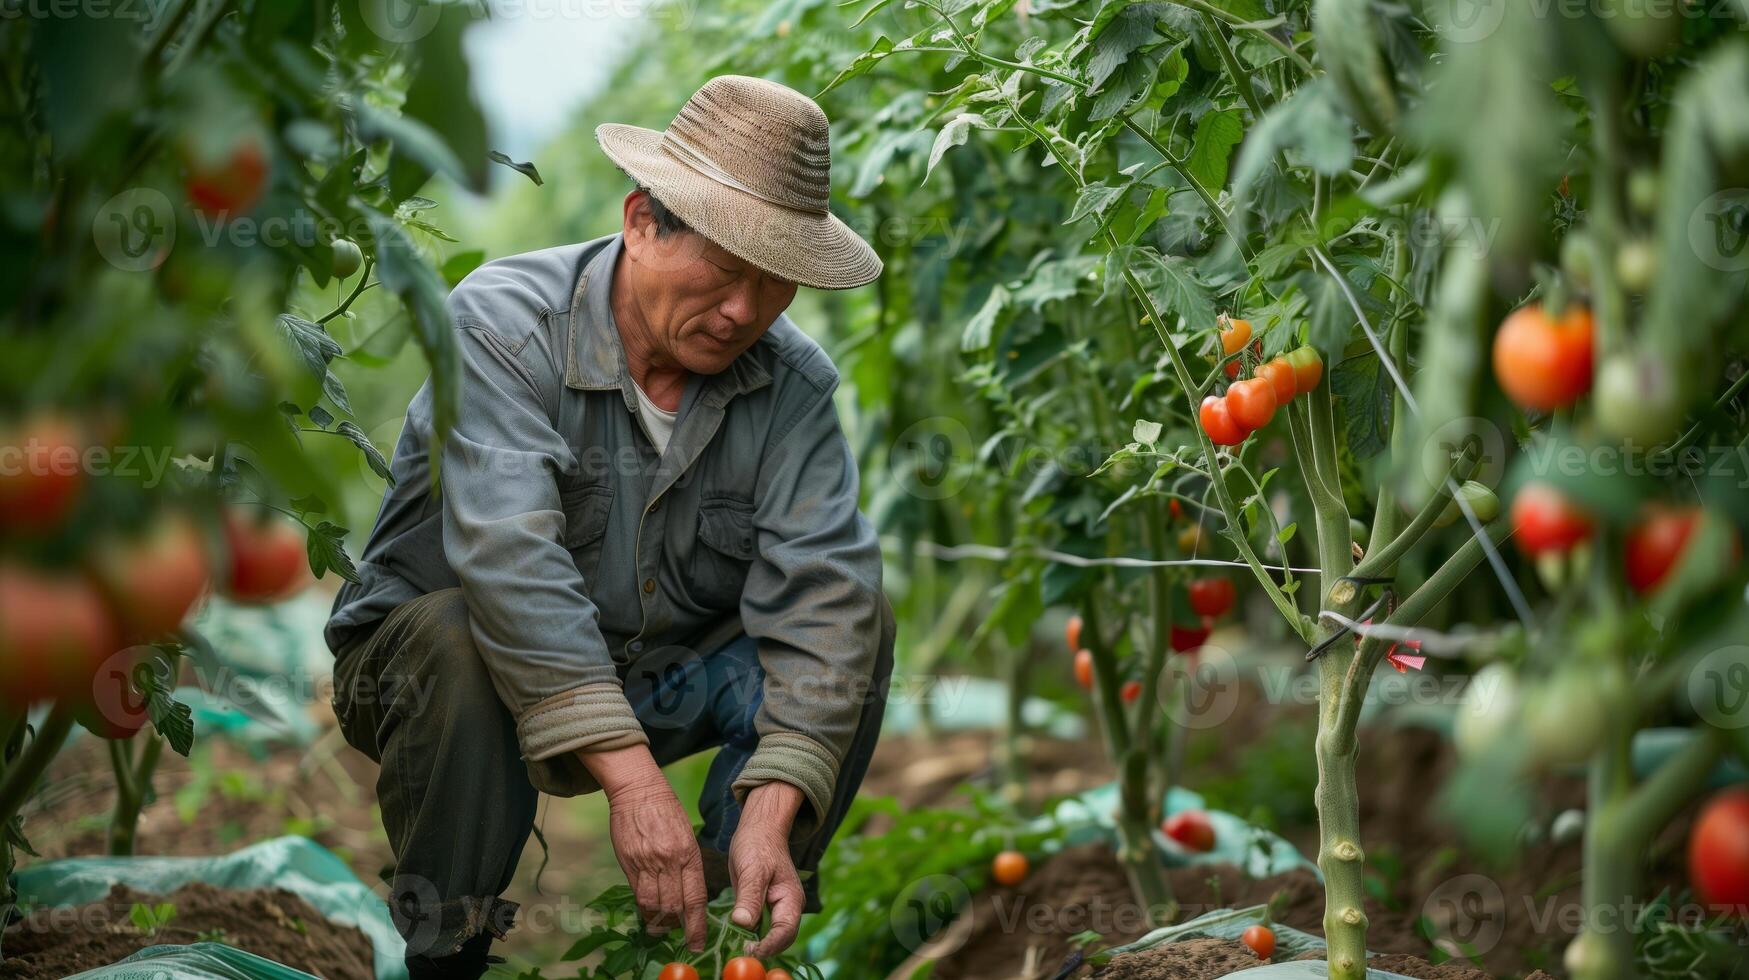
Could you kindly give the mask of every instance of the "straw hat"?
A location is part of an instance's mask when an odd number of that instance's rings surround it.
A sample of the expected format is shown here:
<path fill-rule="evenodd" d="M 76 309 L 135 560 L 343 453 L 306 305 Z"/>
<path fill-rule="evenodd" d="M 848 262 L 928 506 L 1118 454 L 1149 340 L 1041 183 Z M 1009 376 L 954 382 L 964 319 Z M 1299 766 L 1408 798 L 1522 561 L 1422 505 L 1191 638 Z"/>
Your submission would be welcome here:
<path fill-rule="evenodd" d="M 883 265 L 872 248 L 829 210 L 830 174 L 828 118 L 815 102 L 795 90 L 767 80 L 733 75 L 711 79 L 688 100 L 664 133 L 622 124 L 603 124 L 595 130 L 599 144 L 611 160 L 695 230 L 733 254 L 777 276 L 819 289 L 848 289 L 868 283 L 880 274 Z"/>

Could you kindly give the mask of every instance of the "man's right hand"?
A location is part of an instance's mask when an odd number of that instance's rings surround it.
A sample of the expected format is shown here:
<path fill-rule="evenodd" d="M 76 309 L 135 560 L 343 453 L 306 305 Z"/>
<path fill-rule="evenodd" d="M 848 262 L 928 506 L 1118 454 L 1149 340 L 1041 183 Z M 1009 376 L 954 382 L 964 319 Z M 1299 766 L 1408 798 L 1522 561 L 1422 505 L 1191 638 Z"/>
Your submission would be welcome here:
<path fill-rule="evenodd" d="M 603 788 L 610 804 L 610 835 L 618 862 L 627 878 L 649 932 L 661 934 L 683 924 L 688 945 L 695 952 L 703 949 L 707 936 L 707 895 L 699 849 L 688 816 L 646 746 L 638 745 L 629 748 L 578 754 Z"/>

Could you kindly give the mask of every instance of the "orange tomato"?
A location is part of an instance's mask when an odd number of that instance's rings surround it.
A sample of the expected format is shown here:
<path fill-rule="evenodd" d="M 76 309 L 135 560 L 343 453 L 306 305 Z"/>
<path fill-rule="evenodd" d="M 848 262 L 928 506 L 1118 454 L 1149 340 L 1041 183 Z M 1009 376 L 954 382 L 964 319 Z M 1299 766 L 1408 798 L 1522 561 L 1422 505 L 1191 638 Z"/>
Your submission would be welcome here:
<path fill-rule="evenodd" d="M 1276 942 L 1274 933 L 1269 927 L 1262 925 L 1252 925 L 1244 930 L 1241 936 L 1241 942 L 1252 950 L 1260 960 L 1269 960 L 1273 954 Z"/>
<path fill-rule="evenodd" d="M 1234 383 L 1225 397 L 1232 419 L 1248 432 L 1262 428 L 1272 420 L 1277 406 L 1275 390 L 1271 382 L 1264 378 L 1258 377 Z"/>
<path fill-rule="evenodd" d="M 1273 389 L 1278 407 L 1287 405 L 1298 391 L 1297 379 L 1292 365 L 1285 356 L 1279 356 L 1259 366 L 1255 372 L 1257 377 L 1267 380 Z"/>
<path fill-rule="evenodd" d="M 1511 313 L 1502 323 L 1494 339 L 1492 355 L 1496 377 L 1502 389 L 1516 403 L 1525 408 L 1550 411 L 1569 405 L 1591 388 L 1593 371 L 1593 319 L 1588 308 L 1576 304 L 1568 306 L 1558 319 L 1550 317 L 1539 304 L 1530 304 Z"/>
<path fill-rule="evenodd" d="M 741 956 L 730 960 L 725 966 L 722 975 L 722 980 L 766 980 L 766 970 L 758 959 L 748 956 Z"/>
<path fill-rule="evenodd" d="M 766 980 L 793 980 L 792 976 L 787 970 L 780 968 L 767 971 Z"/>
<path fill-rule="evenodd" d="M 1136 680 L 1129 680 L 1124 684 L 1120 690 L 1120 697 L 1126 703 L 1135 703 L 1139 698 L 1142 690 L 1142 686 L 1140 682 Z"/>
<path fill-rule="evenodd" d="M 1219 335 L 1223 356 L 1229 356 L 1239 352 L 1252 338 L 1252 328 L 1247 320 L 1230 318 L 1222 314 L 1217 320 L 1221 330 Z M 1239 358 L 1226 363 L 1224 370 L 1228 378 L 1237 377 L 1243 358 Z"/>
<path fill-rule="evenodd" d="M 1091 689 L 1093 682 L 1093 666 L 1091 650 L 1083 649 L 1075 653 L 1074 664 L 1074 674 L 1079 685 L 1085 689 Z"/>
<path fill-rule="evenodd" d="M 1296 394 L 1305 394 L 1315 389 L 1321 381 L 1324 366 L 1321 358 L 1316 349 L 1309 345 L 1304 345 L 1284 356 L 1294 371 Z"/>
<path fill-rule="evenodd" d="M 1205 397 L 1199 409 L 1199 419 L 1204 430 L 1215 445 L 1226 446 L 1238 445 L 1244 441 L 1246 432 L 1233 417 L 1224 396 L 1209 395 Z"/>
<path fill-rule="evenodd" d="M 1078 615 L 1070 615 L 1065 628 L 1065 635 L 1068 650 L 1075 651 L 1081 649 L 1080 639 L 1083 626 L 1083 619 Z"/>
<path fill-rule="evenodd" d="M 1014 886 L 1024 880 L 1029 870 L 1029 863 L 1027 858 L 1019 852 L 1010 850 L 999 853 L 992 861 L 992 875 L 997 882 L 1005 886 Z"/>
<path fill-rule="evenodd" d="M 0 433 L 0 529 L 41 533 L 53 530 L 69 515 L 85 481 L 84 461 L 85 441 L 75 423 L 53 416 L 42 416 Z"/>
<path fill-rule="evenodd" d="M 670 962 L 664 966 L 659 975 L 659 980 L 699 980 L 699 974 L 693 966 L 678 962 Z"/>

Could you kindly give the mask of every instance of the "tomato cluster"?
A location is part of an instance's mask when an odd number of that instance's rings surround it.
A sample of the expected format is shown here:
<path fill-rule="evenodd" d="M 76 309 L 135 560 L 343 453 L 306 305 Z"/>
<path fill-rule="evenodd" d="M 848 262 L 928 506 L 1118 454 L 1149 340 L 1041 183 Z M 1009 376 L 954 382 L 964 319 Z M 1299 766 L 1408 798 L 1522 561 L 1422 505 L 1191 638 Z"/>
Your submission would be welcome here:
<path fill-rule="evenodd" d="M 1253 432 L 1269 423 L 1277 410 L 1298 395 L 1314 390 L 1322 379 L 1323 363 L 1317 351 L 1308 345 L 1259 364 L 1251 378 L 1234 382 L 1223 395 L 1207 395 L 1199 406 L 1199 422 L 1213 444 L 1225 446 L 1239 445 Z M 1251 341 L 1251 326 L 1246 320 L 1222 318 L 1224 326 L 1220 334 L 1222 350 L 1227 355 L 1235 354 L 1249 343 L 1260 357 L 1261 345 Z M 1227 361 L 1225 367 L 1228 378 L 1236 378 L 1240 370 L 1240 359 Z"/>
<path fill-rule="evenodd" d="M 1623 540 L 1622 555 L 1623 577 L 1637 595 L 1648 596 L 1665 583 L 1678 565 L 1704 516 L 1700 507 L 1655 503 L 1646 506 Z M 1520 489 L 1510 511 L 1515 540 L 1522 551 L 1533 558 L 1564 555 L 1590 538 L 1596 526 L 1591 514 L 1547 482 L 1533 481 Z M 1733 536 L 1731 560 L 1739 558 L 1740 544 L 1734 540 L 1734 528 L 1725 531 Z"/>
<path fill-rule="evenodd" d="M 206 530 L 190 508 L 170 503 L 135 531 L 93 533 L 76 560 L 46 567 L 28 557 L 0 555 L 0 703 L 16 711 L 43 700 L 70 704 L 84 725 L 103 737 L 126 738 L 146 724 L 145 705 L 130 681 L 142 645 L 172 637 L 218 576 L 219 591 L 240 602 L 263 602 L 286 598 L 309 579 L 303 536 L 288 521 L 230 506 L 222 514 L 224 565 L 216 565 Z M 60 416 L 42 415 L 8 429 L 0 439 L 0 529 L 18 541 L 58 540 L 68 535 L 83 500 L 94 490 L 84 464 L 89 447 L 83 425 Z"/>

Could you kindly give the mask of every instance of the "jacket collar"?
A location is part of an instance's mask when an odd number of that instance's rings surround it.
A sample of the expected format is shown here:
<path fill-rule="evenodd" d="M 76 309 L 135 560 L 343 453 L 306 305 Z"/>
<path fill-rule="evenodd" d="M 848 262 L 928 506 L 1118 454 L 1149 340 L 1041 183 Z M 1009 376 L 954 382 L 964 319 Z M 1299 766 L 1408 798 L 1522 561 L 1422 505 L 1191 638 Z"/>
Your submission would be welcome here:
<path fill-rule="evenodd" d="M 635 410 L 636 398 L 623 347 L 612 311 L 611 292 L 614 271 L 622 250 L 623 236 L 617 233 L 603 241 L 593 255 L 586 255 L 573 292 L 568 321 L 568 344 L 565 380 L 568 387 L 581 390 L 621 389 L 628 407 Z M 699 396 L 720 407 L 733 397 L 771 384 L 771 374 L 753 354 L 766 341 L 763 337 L 719 374 L 699 378 L 704 384 Z"/>

